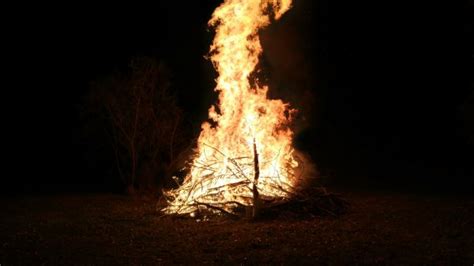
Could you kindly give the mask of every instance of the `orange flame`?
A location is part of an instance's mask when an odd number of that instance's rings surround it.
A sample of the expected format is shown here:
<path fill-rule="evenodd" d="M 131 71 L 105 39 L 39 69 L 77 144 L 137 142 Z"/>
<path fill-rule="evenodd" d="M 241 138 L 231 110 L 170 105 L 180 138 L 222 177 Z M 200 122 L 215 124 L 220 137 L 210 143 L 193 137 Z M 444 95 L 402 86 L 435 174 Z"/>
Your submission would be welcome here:
<path fill-rule="evenodd" d="M 234 207 L 252 205 L 253 166 L 254 141 L 257 149 L 260 172 L 257 187 L 261 198 L 270 200 L 287 199 L 294 193 L 299 181 L 297 174 L 299 164 L 292 146 L 293 133 L 289 127 L 294 110 L 280 100 L 267 99 L 268 86 L 251 85 L 249 78 L 257 66 L 262 49 L 259 38 L 259 30 L 270 24 L 272 19 L 278 20 L 291 6 L 291 0 L 226 0 L 214 12 L 208 25 L 216 27 L 216 34 L 211 49 L 211 59 L 219 74 L 215 90 L 219 93 L 218 107 L 212 106 L 209 110 L 209 117 L 214 123 L 204 122 L 198 141 L 197 152 L 188 175 L 178 189 L 165 192 L 169 199 L 169 205 L 164 209 L 164 213 L 176 213 L 180 214 L 191 213 L 201 208 L 209 208 L 213 206 L 231 212 Z"/>

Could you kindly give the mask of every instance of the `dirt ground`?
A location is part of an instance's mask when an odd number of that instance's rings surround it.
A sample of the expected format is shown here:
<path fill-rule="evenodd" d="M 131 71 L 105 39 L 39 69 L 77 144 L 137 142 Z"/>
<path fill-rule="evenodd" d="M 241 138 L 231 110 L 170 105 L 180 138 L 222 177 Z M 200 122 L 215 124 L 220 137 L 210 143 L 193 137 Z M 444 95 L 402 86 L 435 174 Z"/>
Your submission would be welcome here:
<path fill-rule="evenodd" d="M 297 218 L 285 213 L 275 218 L 253 222 L 242 220 L 218 219 L 204 222 L 191 219 L 160 217 L 156 200 L 133 198 L 117 195 L 84 195 L 23 197 L 0 199 L 2 211 L 0 223 L 0 265 L 35 264 L 178 264 L 296 264 L 455 264 L 472 265 L 474 261 L 474 198 L 419 196 L 379 193 L 346 193 L 342 195 L 351 203 L 350 212 L 338 218 L 330 217 Z"/>

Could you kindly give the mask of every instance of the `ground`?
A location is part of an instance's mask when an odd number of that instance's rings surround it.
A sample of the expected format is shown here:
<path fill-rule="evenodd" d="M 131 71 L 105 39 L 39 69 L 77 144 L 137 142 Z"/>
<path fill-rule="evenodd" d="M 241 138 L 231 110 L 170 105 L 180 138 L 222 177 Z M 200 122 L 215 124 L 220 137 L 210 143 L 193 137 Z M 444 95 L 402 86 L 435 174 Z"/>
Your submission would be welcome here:
<path fill-rule="evenodd" d="M 474 198 L 447 196 L 427 196 L 387 193 L 353 193 L 345 192 L 341 195 L 351 203 L 349 212 L 339 217 L 323 217 L 299 218 L 284 214 L 279 217 L 254 222 L 243 220 L 220 219 L 205 221 L 159 216 L 157 200 L 114 195 L 31 196 L 1 199 L 2 213 L 0 224 L 0 265 L 35 264 L 260 264 L 455 264 L 472 265 L 474 261 Z"/>

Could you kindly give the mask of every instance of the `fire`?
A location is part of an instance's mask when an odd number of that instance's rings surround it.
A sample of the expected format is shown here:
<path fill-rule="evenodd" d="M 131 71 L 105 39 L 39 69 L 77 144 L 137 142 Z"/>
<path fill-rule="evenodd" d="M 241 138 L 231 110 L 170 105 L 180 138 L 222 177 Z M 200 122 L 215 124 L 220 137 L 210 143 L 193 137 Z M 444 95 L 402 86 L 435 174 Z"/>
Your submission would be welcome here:
<path fill-rule="evenodd" d="M 267 202 L 277 202 L 287 200 L 296 192 L 301 180 L 302 164 L 292 146 L 293 133 L 290 127 L 295 110 L 281 100 L 267 99 L 268 87 L 251 83 L 250 75 L 255 71 L 262 49 L 259 38 L 259 30 L 270 24 L 272 20 L 277 20 L 291 8 L 291 0 L 226 0 L 214 12 L 208 24 L 216 29 L 215 38 L 210 49 L 212 61 L 218 73 L 216 90 L 219 95 L 218 104 L 209 108 L 209 117 L 212 123 L 204 122 L 198 141 L 198 145 L 188 174 L 179 188 L 165 193 L 168 199 L 168 205 L 163 211 L 169 214 L 186 214 L 201 210 L 233 212 L 239 207 L 250 206 L 255 203 L 254 199 L 256 189 L 261 200 Z"/>

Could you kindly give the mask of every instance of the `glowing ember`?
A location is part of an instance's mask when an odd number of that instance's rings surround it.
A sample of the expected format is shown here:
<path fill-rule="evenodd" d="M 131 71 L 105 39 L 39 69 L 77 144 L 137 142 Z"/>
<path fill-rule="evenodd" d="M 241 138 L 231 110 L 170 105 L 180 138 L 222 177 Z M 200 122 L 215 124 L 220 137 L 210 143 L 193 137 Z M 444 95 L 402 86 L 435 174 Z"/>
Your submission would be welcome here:
<path fill-rule="evenodd" d="M 254 196 L 258 190 L 258 199 L 265 203 L 275 203 L 287 200 L 295 193 L 301 182 L 302 164 L 292 146 L 293 133 L 289 126 L 295 111 L 280 100 L 272 100 L 267 98 L 268 87 L 250 84 L 249 77 L 257 65 L 262 49 L 257 31 L 269 24 L 273 18 L 277 20 L 291 7 L 291 0 L 225 0 L 223 4 L 215 10 L 209 25 L 216 27 L 216 34 L 211 49 L 211 59 L 219 74 L 216 90 L 219 94 L 218 107 L 212 106 L 209 111 L 209 117 L 214 123 L 203 123 L 195 156 L 189 172 L 182 185 L 177 189 L 165 193 L 168 199 L 168 205 L 163 211 L 169 214 L 192 214 L 196 211 L 202 210 L 233 213 L 240 207 L 251 206 L 256 203 Z"/>

